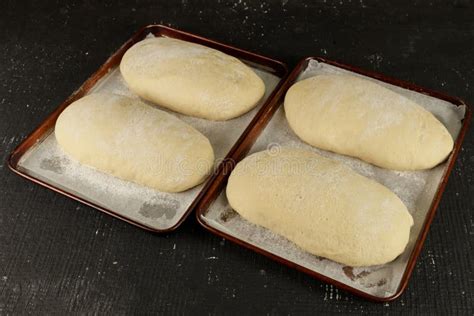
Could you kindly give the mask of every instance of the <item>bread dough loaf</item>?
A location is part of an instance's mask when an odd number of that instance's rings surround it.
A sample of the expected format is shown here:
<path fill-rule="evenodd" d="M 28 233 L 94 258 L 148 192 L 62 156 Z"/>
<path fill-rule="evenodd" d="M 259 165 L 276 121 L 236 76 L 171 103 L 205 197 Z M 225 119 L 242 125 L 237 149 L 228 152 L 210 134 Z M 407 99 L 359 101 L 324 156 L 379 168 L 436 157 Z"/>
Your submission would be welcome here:
<path fill-rule="evenodd" d="M 345 75 L 319 75 L 297 82 L 288 91 L 285 98 L 285 113 L 290 126 L 302 140 L 316 147 L 342 154 L 356 157 L 383 168 L 399 170 L 414 170 L 432 168 L 447 158 L 453 147 L 453 139 L 445 127 L 429 112 L 417 104 L 402 96 L 373 82 L 353 76 Z"/>
<path fill-rule="evenodd" d="M 61 148 L 68 154 L 82 163 L 114 176 L 162 191 L 171 192 L 181 192 L 203 182 L 213 166 L 214 156 L 212 147 L 208 139 L 192 127 L 175 117 L 163 111 L 154 108 L 138 100 L 111 94 L 90 94 L 76 101 L 67 107 L 58 118 L 55 127 L 55 136 Z"/>
<path fill-rule="evenodd" d="M 386 187 L 353 171 L 341 163 L 323 157 L 312 152 L 299 149 L 283 148 L 280 152 L 265 151 L 252 154 L 237 164 L 229 178 L 226 192 L 229 203 L 233 209 L 248 221 L 267 228 L 287 238 L 306 251 L 351 266 L 367 266 L 387 263 L 403 252 L 409 239 L 410 228 L 413 224 L 413 219 L 400 199 Z"/>
<path fill-rule="evenodd" d="M 212 120 L 226 120 L 239 116 L 253 108 L 265 93 L 265 86 L 262 80 L 247 66 L 238 59 L 211 48 L 192 43 L 170 38 L 159 37 L 157 38 L 149 38 L 139 42 L 130 48 L 123 57 L 120 66 L 121 72 L 130 89 L 143 98 L 180 113 Z"/>

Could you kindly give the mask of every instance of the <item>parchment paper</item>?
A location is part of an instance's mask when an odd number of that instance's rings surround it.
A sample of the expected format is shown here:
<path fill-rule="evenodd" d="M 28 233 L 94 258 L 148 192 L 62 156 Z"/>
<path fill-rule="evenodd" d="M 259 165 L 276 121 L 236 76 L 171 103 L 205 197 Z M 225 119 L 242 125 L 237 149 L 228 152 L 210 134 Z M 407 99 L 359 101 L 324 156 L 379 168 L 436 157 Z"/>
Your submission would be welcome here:
<path fill-rule="evenodd" d="M 19 160 L 19 167 L 25 172 L 64 190 L 140 223 L 154 229 L 166 229 L 175 225 L 182 217 L 190 205 L 202 189 L 203 184 L 181 193 L 164 193 L 128 181 L 124 181 L 81 164 L 72 159 L 61 150 L 56 141 L 53 128 Z M 279 82 L 281 78 L 277 77 L 264 67 L 252 66 L 253 70 L 261 77 L 265 84 L 266 91 L 264 96 L 253 110 L 237 118 L 226 121 L 211 121 L 179 114 L 146 102 L 151 105 L 171 113 L 196 128 L 209 139 L 214 150 L 216 161 L 215 166 L 224 158 Z M 101 79 L 89 92 L 106 92 L 138 98 L 134 93 L 129 90 L 117 66 Z"/>
<path fill-rule="evenodd" d="M 280 146 L 304 148 L 318 153 L 324 156 L 341 161 L 360 174 L 373 179 L 386 186 L 401 198 L 414 218 L 414 225 L 411 229 L 409 242 L 404 252 L 394 261 L 383 265 L 357 268 L 347 267 L 329 260 L 312 255 L 300 249 L 293 243 L 267 229 L 249 223 L 232 210 L 227 201 L 224 190 L 213 203 L 202 218 L 210 225 L 226 233 L 302 266 L 372 295 L 380 297 L 388 297 L 396 293 L 409 258 L 447 164 L 444 163 L 430 170 L 401 172 L 382 169 L 357 159 L 321 150 L 306 144 L 298 138 L 290 128 L 285 117 L 283 106 L 281 105 L 248 154 L 268 149 L 275 150 Z M 447 127 L 455 140 L 461 128 L 461 120 L 465 115 L 465 106 L 458 107 L 448 102 L 382 82 L 365 76 L 360 76 L 366 79 L 374 81 L 413 100 L 431 112 Z M 311 61 L 305 71 L 301 73 L 297 81 L 320 74 L 333 73 L 349 73 L 355 76 L 359 75 L 328 64 L 315 61 Z"/>

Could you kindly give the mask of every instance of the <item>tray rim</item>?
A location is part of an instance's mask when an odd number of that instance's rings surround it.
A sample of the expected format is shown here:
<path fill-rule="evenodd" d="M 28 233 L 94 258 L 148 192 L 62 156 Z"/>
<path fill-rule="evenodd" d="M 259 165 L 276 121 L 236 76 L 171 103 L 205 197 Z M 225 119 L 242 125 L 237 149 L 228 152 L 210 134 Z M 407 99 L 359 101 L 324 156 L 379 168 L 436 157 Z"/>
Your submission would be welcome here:
<path fill-rule="evenodd" d="M 233 56 L 264 67 L 268 67 L 270 71 L 280 78 L 278 83 L 235 142 L 222 161 L 228 159 L 238 147 L 239 143 L 243 141 L 253 125 L 271 104 L 273 97 L 282 87 L 289 73 L 287 65 L 281 61 L 242 49 L 198 35 L 160 24 L 150 24 L 142 27 L 130 37 L 101 64 L 98 69 L 94 72 L 56 108 L 31 132 L 13 149 L 7 157 L 6 163 L 11 171 L 24 178 L 42 186 L 100 211 L 150 232 L 157 233 L 166 233 L 176 230 L 190 214 L 204 195 L 210 181 L 212 181 L 212 175 L 205 181 L 203 187 L 178 221 L 172 227 L 161 229 L 152 227 L 120 214 L 113 210 L 99 205 L 87 199 L 45 181 L 20 169 L 18 163 L 25 153 L 50 130 L 61 112 L 73 102 L 85 95 L 98 81 L 106 75 L 111 68 L 118 65 L 124 53 L 134 44 L 143 39 L 149 34 L 172 37 L 196 43 L 219 50 Z M 215 168 L 213 174 L 218 173 L 222 165 L 221 161 Z"/>
<path fill-rule="evenodd" d="M 316 279 L 335 286 L 352 294 L 374 302 L 389 302 L 398 298 L 406 289 L 437 209 L 458 156 L 472 117 L 472 111 L 470 106 L 460 98 L 451 96 L 435 90 L 426 88 L 407 81 L 400 80 L 374 71 L 364 69 L 321 57 L 309 56 L 300 60 L 288 76 L 280 90 L 275 96 L 271 106 L 261 115 L 259 120 L 248 133 L 248 137 L 241 142 L 231 158 L 232 160 L 222 167 L 218 174 L 214 175 L 212 180 L 208 183 L 205 196 L 200 201 L 196 208 L 196 218 L 200 225 L 212 233 L 253 251 L 263 255 L 279 263 L 309 275 Z M 322 62 L 335 66 L 397 86 L 450 102 L 458 106 L 465 106 L 465 115 L 463 119 L 461 128 L 453 146 L 453 150 L 448 159 L 446 168 L 444 172 L 419 233 L 398 287 L 393 295 L 385 297 L 376 296 L 362 291 L 298 264 L 224 232 L 208 224 L 204 219 L 204 214 L 224 188 L 229 174 L 237 162 L 244 158 L 250 149 L 282 103 L 284 95 L 300 74 L 311 60 Z"/>

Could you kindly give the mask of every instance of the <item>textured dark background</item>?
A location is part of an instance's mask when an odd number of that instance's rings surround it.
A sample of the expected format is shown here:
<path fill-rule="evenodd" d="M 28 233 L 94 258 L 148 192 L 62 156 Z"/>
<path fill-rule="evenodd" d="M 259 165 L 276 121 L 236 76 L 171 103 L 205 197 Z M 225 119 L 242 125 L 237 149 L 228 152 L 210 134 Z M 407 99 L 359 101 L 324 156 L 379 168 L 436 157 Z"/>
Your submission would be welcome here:
<path fill-rule="evenodd" d="M 0 9 L 0 314 L 63 312 L 120 313 L 168 313 L 293 314 L 323 312 L 344 313 L 348 312 L 474 314 L 474 253 L 473 184 L 474 142 L 470 129 L 406 293 L 393 303 L 377 304 L 364 301 L 207 233 L 190 217 L 177 232 L 165 236 L 153 235 L 15 176 L 4 164 L 7 154 L 35 127 L 141 26 L 152 23 L 161 23 L 273 57 L 288 63 L 291 68 L 303 56 L 318 55 L 380 72 L 460 97 L 473 105 L 474 63 L 474 5 L 469 1 L 313 1 L 180 1 L 87 1 L 65 4 L 61 1 L 2 1 Z"/>

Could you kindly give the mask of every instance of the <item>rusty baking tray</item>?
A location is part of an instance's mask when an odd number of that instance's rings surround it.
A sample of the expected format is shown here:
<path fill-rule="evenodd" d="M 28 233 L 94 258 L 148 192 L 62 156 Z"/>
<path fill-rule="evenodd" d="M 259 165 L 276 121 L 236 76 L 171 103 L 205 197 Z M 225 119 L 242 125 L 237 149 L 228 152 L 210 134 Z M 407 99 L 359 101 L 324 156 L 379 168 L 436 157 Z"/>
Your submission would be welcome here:
<path fill-rule="evenodd" d="M 265 110 L 243 140 L 232 154 L 231 158 L 209 182 L 206 192 L 196 208 L 196 217 L 200 224 L 213 233 L 286 265 L 301 271 L 313 277 L 370 300 L 381 302 L 391 301 L 399 297 L 406 287 L 424 242 L 449 177 L 458 155 L 471 118 L 471 111 L 463 101 L 454 97 L 380 74 L 317 57 L 309 57 L 300 61 L 288 77 L 283 86 L 274 96 L 274 101 Z M 420 202 L 416 201 L 420 206 L 425 202 L 426 211 L 414 216 L 416 229 L 419 232 L 412 236 L 405 252 L 392 262 L 377 267 L 357 268 L 340 265 L 327 259 L 309 255 L 289 241 L 263 228 L 247 222 L 228 206 L 224 190 L 229 175 L 236 163 L 242 159 L 249 153 L 265 149 L 264 144 L 270 147 L 279 145 L 272 142 L 271 133 L 280 133 L 295 143 L 290 131 L 279 132 L 280 126 L 284 120 L 283 99 L 288 88 L 313 65 L 319 65 L 329 68 L 333 68 L 343 72 L 349 71 L 355 75 L 361 75 L 381 83 L 417 96 L 422 99 L 428 99 L 437 104 L 441 104 L 445 101 L 452 106 L 453 110 L 462 112 L 460 117 L 453 151 L 447 161 L 431 171 L 438 176 L 433 178 L 438 180 L 435 185 L 425 190 L 432 192 L 432 199 Z M 389 272 L 393 273 L 390 280 L 382 278 L 386 273 L 390 276 Z M 416 176 L 415 172 L 408 176 Z M 254 146 L 259 148 L 255 151 Z"/>
<path fill-rule="evenodd" d="M 283 83 L 288 71 L 285 64 L 272 59 L 192 34 L 161 25 L 151 25 L 142 28 L 128 40 L 77 90 L 55 110 L 20 144 L 13 151 L 9 157 L 8 164 L 11 170 L 17 174 L 36 183 L 132 224 L 147 230 L 155 232 L 168 232 L 177 228 L 191 212 L 204 193 L 205 183 L 185 192 L 174 195 L 161 203 L 162 197 L 157 193 L 146 191 L 146 194 L 141 191 L 137 191 L 137 196 L 133 195 L 138 185 L 129 183 L 130 191 L 126 186 L 122 191 L 125 201 L 114 201 L 110 202 L 111 198 L 105 203 L 101 199 L 109 195 L 111 188 L 107 187 L 104 192 L 95 194 L 102 189 L 91 180 L 85 184 L 64 185 L 60 180 L 61 175 L 52 174 L 45 177 L 41 172 L 31 171 L 36 167 L 28 169 L 22 165 L 24 159 L 26 163 L 33 152 L 49 141 L 55 143 L 53 132 L 57 117 L 68 105 L 90 92 L 102 89 L 108 89 L 115 94 L 116 85 L 127 86 L 121 81 L 118 66 L 124 53 L 134 44 L 148 36 L 162 36 L 175 38 L 208 46 L 240 59 L 255 70 L 267 84 L 266 80 L 271 81 L 272 87 L 267 86 L 267 92 L 255 109 L 240 117 L 232 120 L 213 124 L 220 124 L 220 130 L 226 131 L 226 124 L 231 124 L 227 129 L 231 128 L 233 139 L 225 139 L 225 147 L 217 149 L 216 158 L 222 160 L 236 149 L 236 144 L 245 137 L 249 130 L 248 126 L 252 125 L 270 106 L 271 96 L 277 92 Z M 59 174 L 63 172 L 60 166 L 64 158 L 54 156 L 50 159 L 41 161 L 42 167 L 36 161 L 34 165 Z M 206 124 L 205 120 L 194 118 L 184 118 L 178 113 L 172 113 L 185 120 L 199 130 L 196 124 Z M 152 202 L 138 200 L 141 193 L 152 197 Z M 132 209 L 143 202 L 140 213 L 130 215 Z M 183 195 L 179 194 L 186 194 L 186 202 L 175 204 Z M 180 208 L 180 211 L 173 213 L 173 207 Z M 116 180 L 106 179 L 101 183 L 106 183 Z M 216 163 L 215 171 L 219 169 L 220 164 Z M 219 138 L 227 133 L 220 133 Z M 97 187 L 86 187 L 93 184 Z M 46 149 L 44 155 L 49 155 Z M 221 156 L 217 155 L 220 150 Z M 122 196 L 117 192 L 118 197 Z"/>

